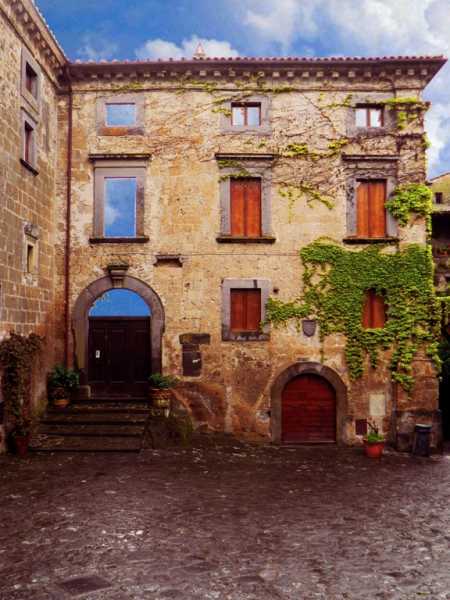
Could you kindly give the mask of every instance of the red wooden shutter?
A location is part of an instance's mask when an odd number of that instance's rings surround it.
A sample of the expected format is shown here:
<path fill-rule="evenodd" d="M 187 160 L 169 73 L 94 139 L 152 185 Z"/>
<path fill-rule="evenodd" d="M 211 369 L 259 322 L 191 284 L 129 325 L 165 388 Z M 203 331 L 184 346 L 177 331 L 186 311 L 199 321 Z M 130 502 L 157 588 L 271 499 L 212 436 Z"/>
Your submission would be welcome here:
<path fill-rule="evenodd" d="M 369 226 L 369 237 L 375 238 L 380 237 L 386 237 L 386 211 L 385 207 L 386 195 L 386 181 L 375 181 L 369 183 L 369 207 L 370 211 Z"/>
<path fill-rule="evenodd" d="M 369 184 L 366 182 L 359 182 L 357 189 L 357 237 L 369 237 Z"/>
<path fill-rule="evenodd" d="M 378 238 L 386 236 L 386 211 L 385 207 L 386 193 L 386 182 L 384 181 L 373 181 L 359 182 L 357 189 L 357 236 L 364 238 Z"/>
<path fill-rule="evenodd" d="M 230 185 L 231 236 L 253 237 L 257 237 L 261 236 L 261 181 L 258 179 L 245 179 L 231 179 Z"/>
<path fill-rule="evenodd" d="M 363 309 L 362 318 L 362 328 L 383 328 L 386 321 L 386 305 L 384 297 L 380 294 L 376 294 L 375 290 L 368 290 L 366 293 Z"/>
<path fill-rule="evenodd" d="M 232 289 L 230 296 L 230 327 L 232 331 L 258 331 L 261 319 L 261 291 L 258 289 L 243 290 L 237 289 Z"/>

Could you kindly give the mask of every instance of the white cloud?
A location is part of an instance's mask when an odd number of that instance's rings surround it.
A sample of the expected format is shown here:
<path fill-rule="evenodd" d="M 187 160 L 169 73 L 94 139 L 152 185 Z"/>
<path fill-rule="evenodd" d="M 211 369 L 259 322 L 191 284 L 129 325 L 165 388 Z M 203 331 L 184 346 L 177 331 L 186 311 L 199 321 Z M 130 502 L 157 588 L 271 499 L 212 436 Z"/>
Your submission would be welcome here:
<path fill-rule="evenodd" d="M 170 59 L 191 58 L 195 52 L 199 43 L 201 43 L 208 57 L 235 57 L 239 55 L 238 51 L 234 49 L 228 41 L 224 41 L 213 39 L 200 38 L 193 34 L 191 38 L 182 40 L 180 47 L 172 42 L 158 38 L 146 41 L 142 46 L 135 51 L 137 58 L 142 59 Z"/>
<path fill-rule="evenodd" d="M 283 54 L 293 53 L 291 48 L 317 45 L 333 54 L 366 55 L 419 54 L 450 54 L 450 0 L 358 0 L 234 0 L 235 6 L 240 8 L 244 23 L 252 30 L 258 41 L 266 43 L 268 47 L 278 47 Z M 450 146 L 450 67 L 446 66 L 430 85 L 425 94 L 434 103 L 427 120 L 429 136 L 432 144 L 429 154 L 430 166 L 450 171 L 449 166 L 439 165 L 439 157 L 444 148 Z"/>
<path fill-rule="evenodd" d="M 78 57 L 83 60 L 92 60 L 94 61 L 105 60 L 113 58 L 117 52 L 119 48 L 117 44 L 94 34 L 85 34 L 82 39 L 82 45 L 77 52 Z"/>

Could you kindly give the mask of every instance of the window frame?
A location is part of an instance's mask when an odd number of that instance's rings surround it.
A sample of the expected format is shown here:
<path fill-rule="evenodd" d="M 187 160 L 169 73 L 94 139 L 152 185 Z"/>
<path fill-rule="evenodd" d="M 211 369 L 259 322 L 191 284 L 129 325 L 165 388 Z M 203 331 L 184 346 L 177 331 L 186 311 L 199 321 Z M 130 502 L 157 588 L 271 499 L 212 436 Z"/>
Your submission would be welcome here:
<path fill-rule="evenodd" d="M 23 280 L 26 285 L 38 285 L 39 267 L 39 228 L 35 225 L 31 223 L 25 222 L 23 228 L 23 256 L 22 260 Z M 32 269 L 28 271 L 28 255 L 29 257 L 28 248 L 31 247 L 33 252 L 33 260 Z"/>
<path fill-rule="evenodd" d="M 147 165 L 145 160 L 103 160 L 93 159 L 94 164 L 93 179 L 94 190 L 93 213 L 93 235 L 90 239 L 90 243 L 139 243 L 146 242 L 150 239 L 144 233 L 145 224 L 144 220 L 145 216 L 145 185 Z M 133 237 L 105 236 L 104 231 L 105 193 L 105 178 L 136 178 L 136 196 L 135 217 L 136 235 Z"/>
<path fill-rule="evenodd" d="M 364 291 L 361 321 L 362 329 L 367 330 L 382 329 L 386 326 L 388 309 L 388 305 L 386 301 L 386 295 L 382 293 L 377 293 L 377 290 L 374 288 L 370 288 Z M 375 326 L 373 323 L 373 317 L 374 309 L 373 305 L 375 301 L 375 298 L 380 298 L 383 302 L 383 324 Z M 369 313 L 369 318 L 370 324 L 367 326 L 365 325 L 366 309 Z"/>
<path fill-rule="evenodd" d="M 231 102 L 231 113 L 232 111 L 231 119 L 231 123 L 233 127 L 260 127 L 262 120 L 262 107 L 260 102 Z M 258 125 L 248 125 L 248 108 L 258 108 Z M 241 125 L 234 123 L 233 119 L 234 117 L 234 109 L 236 108 L 245 109 L 244 114 L 244 123 Z"/>
<path fill-rule="evenodd" d="M 359 181 L 365 181 L 386 180 L 386 199 L 388 199 L 397 186 L 397 168 L 398 156 L 385 156 L 381 157 L 362 155 L 349 155 L 343 157 L 346 164 L 346 195 L 347 199 L 346 222 L 346 232 L 343 241 L 350 244 L 369 243 L 377 243 L 396 242 L 398 239 L 398 225 L 396 220 L 387 209 L 385 209 L 386 219 L 386 237 L 380 238 L 357 237 L 357 189 Z"/>
<path fill-rule="evenodd" d="M 35 175 L 38 175 L 37 164 L 38 159 L 37 142 L 37 123 L 26 111 L 22 109 L 21 114 L 21 153 L 20 160 L 22 164 Z M 31 132 L 31 138 L 29 139 L 26 133 L 28 127 Z"/>
<path fill-rule="evenodd" d="M 144 116 L 145 108 L 145 97 L 141 94 L 132 93 L 134 94 L 118 94 L 105 96 L 97 99 L 96 108 L 96 128 L 98 136 L 136 136 L 145 134 Z M 107 124 L 107 104 L 135 104 L 136 118 L 135 124 L 128 126 L 111 126 Z"/>
<path fill-rule="evenodd" d="M 215 240 L 220 243 L 274 243 L 276 239 L 273 233 L 271 224 L 272 198 L 272 167 L 273 155 L 256 156 L 252 155 L 239 155 L 217 154 L 216 159 L 218 163 L 219 171 L 220 231 Z M 229 161 L 237 161 L 245 170 L 250 178 L 261 179 L 261 237 L 231 236 L 231 181 L 238 168 L 227 166 L 221 167 L 221 160 L 225 165 Z"/>
<path fill-rule="evenodd" d="M 22 46 L 21 61 L 21 74 L 20 91 L 22 97 L 33 110 L 39 113 L 41 101 L 41 70 L 36 60 L 32 56 L 28 49 Z M 36 94 L 34 94 L 28 90 L 26 83 L 27 83 L 27 66 L 36 74 Z"/>
<path fill-rule="evenodd" d="M 231 97 L 220 105 L 221 110 L 220 113 L 220 125 L 221 133 L 232 134 L 239 134 L 243 133 L 248 134 L 265 136 L 271 133 L 271 124 L 270 120 L 271 108 L 271 101 L 270 97 L 263 95 L 250 96 L 244 100 L 240 100 L 238 96 L 235 98 Z M 260 125 L 233 125 L 232 116 L 232 106 L 237 104 L 246 105 L 251 105 L 260 104 Z"/>
<path fill-rule="evenodd" d="M 269 325 L 265 325 L 262 330 L 254 331 L 233 331 L 231 328 L 231 290 L 260 290 L 261 296 L 261 322 L 265 320 L 267 302 L 272 291 L 271 281 L 267 279 L 251 278 L 242 278 L 238 279 L 232 278 L 227 278 L 222 280 L 222 341 L 237 341 L 241 342 L 256 341 L 268 341 L 270 338 L 270 329 Z"/>

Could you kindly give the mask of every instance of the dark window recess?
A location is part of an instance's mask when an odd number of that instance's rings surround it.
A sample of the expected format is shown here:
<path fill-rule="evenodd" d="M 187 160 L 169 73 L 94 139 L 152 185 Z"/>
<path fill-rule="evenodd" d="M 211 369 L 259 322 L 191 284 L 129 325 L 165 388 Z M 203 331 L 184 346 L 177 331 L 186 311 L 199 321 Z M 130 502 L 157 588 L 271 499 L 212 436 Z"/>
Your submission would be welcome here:
<path fill-rule="evenodd" d="M 383 328 L 386 322 L 386 304 L 384 296 L 380 294 L 377 294 L 375 290 L 371 289 L 366 292 L 363 309 L 362 318 L 362 326 L 364 329 Z"/>
<path fill-rule="evenodd" d="M 31 244 L 27 244 L 26 251 L 26 271 L 29 275 L 30 274 L 34 272 L 35 259 L 34 254 L 35 250 L 33 245 Z"/>
<path fill-rule="evenodd" d="M 232 103 L 231 107 L 232 113 L 232 126 L 244 126 L 257 127 L 261 125 L 261 103 Z"/>
<path fill-rule="evenodd" d="M 386 237 L 386 210 L 385 206 L 386 198 L 386 180 L 374 180 L 372 181 L 359 181 L 357 187 L 357 237 L 364 238 L 381 238 Z"/>
<path fill-rule="evenodd" d="M 443 192 L 436 192 L 435 191 L 434 198 L 436 204 L 442 204 L 443 202 Z"/>
<path fill-rule="evenodd" d="M 34 133 L 34 129 L 28 122 L 24 122 L 24 154 L 23 158 L 28 164 L 32 165 L 33 161 L 33 155 Z"/>
<path fill-rule="evenodd" d="M 26 63 L 25 72 L 25 87 L 30 94 L 35 98 L 37 98 L 38 82 L 38 78 L 37 74 L 34 70 L 29 63 Z"/>
<path fill-rule="evenodd" d="M 230 209 L 231 225 L 230 230 L 231 236 L 252 237 L 259 237 L 262 235 L 261 200 L 261 180 L 257 178 L 240 178 L 230 180 Z"/>
<path fill-rule="evenodd" d="M 201 353 L 197 344 L 183 344 L 182 349 L 182 359 L 183 375 L 188 376 L 197 376 L 201 375 L 202 366 L 202 362 Z"/>
<path fill-rule="evenodd" d="M 258 332 L 260 329 L 261 315 L 261 289 L 232 289 L 230 292 L 230 328 L 232 332 Z"/>
<path fill-rule="evenodd" d="M 355 420 L 355 431 L 356 435 L 366 435 L 368 430 L 367 421 L 366 419 L 359 419 Z"/>
<path fill-rule="evenodd" d="M 384 119 L 383 110 L 381 107 L 358 107 L 355 112 L 356 120 L 356 126 L 364 128 L 378 128 L 383 127 L 384 123 Z"/>

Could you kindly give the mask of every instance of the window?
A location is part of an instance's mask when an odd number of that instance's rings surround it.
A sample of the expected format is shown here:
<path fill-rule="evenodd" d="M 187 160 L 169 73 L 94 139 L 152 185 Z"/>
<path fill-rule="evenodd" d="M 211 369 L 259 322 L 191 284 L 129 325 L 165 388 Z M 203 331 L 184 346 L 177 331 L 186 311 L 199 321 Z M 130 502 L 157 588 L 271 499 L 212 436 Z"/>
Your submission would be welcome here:
<path fill-rule="evenodd" d="M 27 61 L 25 69 L 25 86 L 28 91 L 33 97 L 37 99 L 38 85 L 38 78 L 37 74 Z"/>
<path fill-rule="evenodd" d="M 30 274 L 34 273 L 35 264 L 34 245 L 29 243 L 27 243 L 26 248 L 26 271 L 29 275 Z"/>
<path fill-rule="evenodd" d="M 38 254 L 39 234 L 39 230 L 37 226 L 31 223 L 26 222 L 23 229 L 24 233 L 23 244 L 23 260 L 22 265 L 24 276 L 24 283 L 28 285 L 37 285 L 38 267 Z"/>
<path fill-rule="evenodd" d="M 96 106 L 96 125 L 98 135 L 105 136 L 127 136 L 142 135 L 144 132 L 144 119 L 145 97 L 141 94 L 117 94 L 103 98 L 98 98 Z"/>
<path fill-rule="evenodd" d="M 126 127 L 131 126 L 136 124 L 136 105 L 133 103 L 106 103 L 106 125 L 110 127 L 120 127 L 118 126 Z"/>
<path fill-rule="evenodd" d="M 259 127 L 261 124 L 261 103 L 232 103 L 231 107 L 232 115 L 232 126 L 242 126 Z"/>
<path fill-rule="evenodd" d="M 90 241 L 94 243 L 107 242 L 144 242 L 149 240 L 144 235 L 144 207 L 145 159 L 127 160 L 107 160 L 107 157 L 96 158 L 97 154 L 89 157 L 95 163 L 94 174 L 94 235 Z"/>
<path fill-rule="evenodd" d="M 221 213 L 220 232 L 216 239 L 219 243 L 272 243 L 276 241 L 271 228 L 271 188 L 272 174 L 271 163 L 273 155 L 258 156 L 231 154 L 216 154 L 220 175 L 220 195 Z M 244 177 L 235 177 L 236 172 L 240 169 L 244 172 Z"/>
<path fill-rule="evenodd" d="M 227 341 L 264 341 L 269 339 L 269 330 L 267 326 L 260 327 L 265 317 L 265 307 L 271 291 L 270 281 L 265 279 L 224 279 L 222 285 L 222 340 Z"/>
<path fill-rule="evenodd" d="M 386 304 L 384 296 L 380 294 L 377 294 L 376 290 L 371 289 L 366 292 L 363 309 L 362 318 L 362 326 L 364 329 L 373 328 L 384 328 L 386 321 Z"/>
<path fill-rule="evenodd" d="M 367 106 L 356 108 L 355 112 L 356 122 L 356 126 L 362 128 L 379 128 L 383 127 L 384 123 L 384 119 L 383 110 L 381 107 L 376 107 Z"/>
<path fill-rule="evenodd" d="M 39 66 L 30 53 L 26 48 L 22 48 L 21 71 L 21 93 L 22 97 L 27 103 L 27 109 L 32 108 L 36 113 L 39 111 L 40 95 L 40 70 Z"/>
<path fill-rule="evenodd" d="M 261 180 L 256 178 L 230 179 L 231 224 L 231 236 L 254 237 L 259 237 L 262 235 L 261 224 Z"/>
<path fill-rule="evenodd" d="M 22 111 L 22 148 L 21 161 L 23 165 L 35 175 L 39 174 L 36 169 L 37 165 L 36 133 L 37 123 L 24 111 Z"/>
<path fill-rule="evenodd" d="M 373 180 L 369 181 L 358 181 L 357 186 L 357 221 L 356 234 L 358 238 L 382 238 L 386 237 L 386 210 L 385 206 L 386 198 L 386 180 Z"/>
<path fill-rule="evenodd" d="M 442 204 L 443 202 L 443 192 L 435 192 L 434 196 L 434 200 L 436 204 Z"/>
<path fill-rule="evenodd" d="M 231 289 L 230 296 L 230 305 L 231 311 L 230 326 L 231 332 L 258 332 L 261 320 L 261 289 Z"/>

